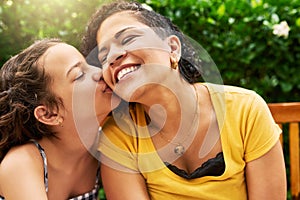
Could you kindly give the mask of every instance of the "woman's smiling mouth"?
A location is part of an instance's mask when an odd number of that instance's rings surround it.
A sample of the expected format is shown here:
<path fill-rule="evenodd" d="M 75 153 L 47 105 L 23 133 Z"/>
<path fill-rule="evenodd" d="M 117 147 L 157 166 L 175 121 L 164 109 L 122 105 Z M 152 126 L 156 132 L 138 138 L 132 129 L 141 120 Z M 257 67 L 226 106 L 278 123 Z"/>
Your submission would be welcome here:
<path fill-rule="evenodd" d="M 141 65 L 125 65 L 127 66 L 123 66 L 121 70 L 117 71 L 115 76 L 116 78 L 117 83 L 119 81 L 127 75 L 137 70 L 140 66 Z"/>

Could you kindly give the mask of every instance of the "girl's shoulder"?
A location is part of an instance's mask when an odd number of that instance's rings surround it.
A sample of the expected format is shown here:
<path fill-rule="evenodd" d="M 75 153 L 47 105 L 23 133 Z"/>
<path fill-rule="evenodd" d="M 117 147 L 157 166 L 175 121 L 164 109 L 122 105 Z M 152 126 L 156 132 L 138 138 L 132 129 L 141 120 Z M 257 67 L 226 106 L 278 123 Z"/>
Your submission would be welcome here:
<path fill-rule="evenodd" d="M 12 180 L 15 178 L 21 178 L 22 176 L 26 176 L 29 174 L 40 174 L 40 172 L 43 176 L 43 160 L 38 149 L 34 143 L 29 143 L 23 145 L 17 146 L 10 149 L 3 159 L 0 164 L 0 185 L 2 185 L 4 181 L 5 182 Z"/>
<path fill-rule="evenodd" d="M 30 143 L 22 145 L 11 148 L 2 161 L 0 165 L 0 196 L 3 196 L 9 199 L 47 199 L 47 195 L 45 190 L 44 177 L 44 171 L 43 160 L 40 154 L 39 150 L 34 143 Z"/>
<path fill-rule="evenodd" d="M 11 148 L 5 156 L 0 165 L 2 170 L 3 165 L 4 166 L 9 165 L 13 165 L 16 163 L 22 163 L 24 164 L 29 162 L 31 163 L 35 163 L 36 161 L 40 162 L 41 161 L 41 157 L 38 149 L 34 143 L 32 142 L 33 143 L 29 143 L 18 146 Z"/>

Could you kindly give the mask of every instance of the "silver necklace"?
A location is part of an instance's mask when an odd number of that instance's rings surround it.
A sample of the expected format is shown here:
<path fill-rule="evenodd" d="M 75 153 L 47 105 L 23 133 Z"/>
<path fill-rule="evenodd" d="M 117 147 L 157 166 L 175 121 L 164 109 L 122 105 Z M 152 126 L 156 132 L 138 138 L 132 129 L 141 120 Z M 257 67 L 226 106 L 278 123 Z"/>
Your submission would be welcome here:
<path fill-rule="evenodd" d="M 184 143 L 189 137 L 192 132 L 193 132 L 192 129 L 193 125 L 190 130 L 184 139 L 180 142 L 173 142 L 172 140 L 165 138 L 165 137 L 162 132 L 159 134 L 161 138 L 167 142 L 172 144 L 175 145 L 173 151 L 176 155 L 181 156 L 185 153 L 186 149 L 184 145 Z M 192 85 L 196 95 L 196 111 L 193 118 L 192 124 L 194 124 L 194 122 L 197 118 L 199 111 L 199 98 L 196 86 L 194 84 Z"/>

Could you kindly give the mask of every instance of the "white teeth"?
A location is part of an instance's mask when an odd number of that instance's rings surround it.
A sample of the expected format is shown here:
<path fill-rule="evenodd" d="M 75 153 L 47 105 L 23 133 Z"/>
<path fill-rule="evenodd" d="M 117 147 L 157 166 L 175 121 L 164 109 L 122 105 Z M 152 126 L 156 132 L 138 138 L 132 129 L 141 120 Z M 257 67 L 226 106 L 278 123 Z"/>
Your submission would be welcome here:
<path fill-rule="evenodd" d="M 119 80 L 125 76 L 126 75 L 132 72 L 137 70 L 139 68 L 136 66 L 132 66 L 128 68 L 125 68 L 119 71 L 117 75 L 117 79 Z"/>

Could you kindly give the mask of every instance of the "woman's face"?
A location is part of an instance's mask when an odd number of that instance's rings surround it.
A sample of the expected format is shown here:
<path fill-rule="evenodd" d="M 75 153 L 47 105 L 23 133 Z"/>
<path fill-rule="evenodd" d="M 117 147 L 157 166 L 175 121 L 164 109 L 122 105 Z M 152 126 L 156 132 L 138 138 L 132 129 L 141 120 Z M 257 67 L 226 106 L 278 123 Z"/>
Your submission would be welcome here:
<path fill-rule="evenodd" d="M 52 76 L 51 89 L 57 97 L 61 98 L 65 107 L 59 109 L 64 119 L 74 119 L 79 118 L 85 121 L 96 119 L 101 123 L 107 115 L 112 110 L 111 104 L 112 92 L 103 80 L 100 80 L 102 73 L 101 69 L 88 65 L 83 57 L 75 47 L 62 43 L 49 48 L 39 62 L 43 62 L 43 66 L 46 73 Z"/>
<path fill-rule="evenodd" d="M 97 33 L 98 52 L 99 51 L 98 57 L 100 62 L 103 66 L 103 70 L 104 78 L 107 83 L 119 96 L 128 101 L 132 101 L 141 102 L 142 95 L 147 91 L 167 79 L 167 72 L 171 71 L 170 64 L 170 53 L 171 51 L 170 38 L 162 39 L 148 26 L 140 22 L 135 18 L 134 14 L 128 11 L 115 14 L 107 18 L 101 25 Z"/>

